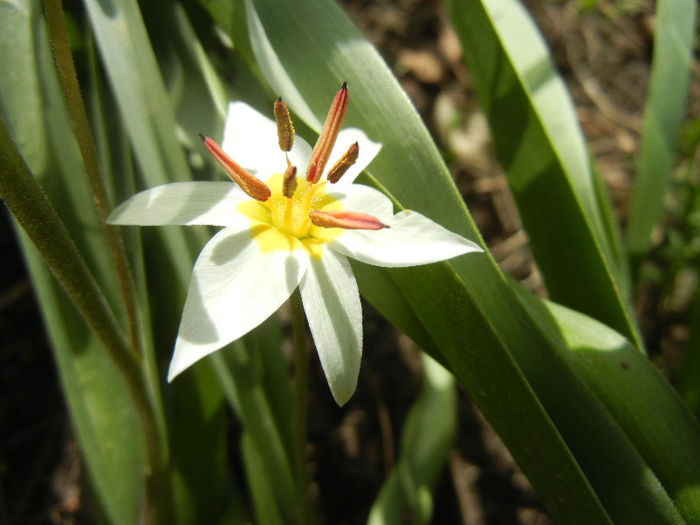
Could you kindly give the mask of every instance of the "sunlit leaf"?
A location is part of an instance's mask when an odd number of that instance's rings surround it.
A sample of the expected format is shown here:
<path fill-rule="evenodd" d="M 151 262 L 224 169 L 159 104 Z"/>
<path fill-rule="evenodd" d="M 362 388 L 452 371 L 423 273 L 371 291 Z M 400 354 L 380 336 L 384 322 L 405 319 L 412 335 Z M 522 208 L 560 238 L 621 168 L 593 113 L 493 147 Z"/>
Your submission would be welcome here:
<path fill-rule="evenodd" d="M 446 0 L 448 13 L 462 44 L 464 59 L 470 71 L 481 106 L 487 115 L 499 159 L 506 173 L 536 260 L 542 273 L 551 298 L 594 317 L 615 328 L 641 346 L 641 341 L 630 304 L 624 260 L 618 259 L 619 249 L 615 231 L 609 224 L 608 201 L 599 195 L 600 185 L 594 179 L 584 141 L 571 100 L 554 66 L 543 39 L 522 5 L 514 0 L 486 0 L 480 1 Z"/>

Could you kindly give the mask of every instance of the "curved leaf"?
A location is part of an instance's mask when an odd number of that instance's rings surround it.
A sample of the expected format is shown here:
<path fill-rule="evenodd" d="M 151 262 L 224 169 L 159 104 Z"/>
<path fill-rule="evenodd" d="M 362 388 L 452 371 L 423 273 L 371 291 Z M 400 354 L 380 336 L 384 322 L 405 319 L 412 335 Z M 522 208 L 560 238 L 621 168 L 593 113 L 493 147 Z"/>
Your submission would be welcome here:
<path fill-rule="evenodd" d="M 604 402 L 660 481 L 683 517 L 690 523 L 700 514 L 700 457 L 697 453 L 700 448 L 700 428 L 659 370 L 628 341 L 615 331 L 593 319 L 557 304 L 539 300 L 518 285 L 519 298 L 528 308 L 537 312 L 537 319 L 552 338 L 560 338 L 568 350 L 561 354 Z"/>
<path fill-rule="evenodd" d="M 648 96 L 646 100 L 639 156 L 634 187 L 631 197 L 626 234 L 627 247 L 635 270 L 649 246 L 651 231 L 659 216 L 665 194 L 664 190 L 671 174 L 676 147 L 676 142 L 684 112 L 694 46 L 697 2 L 690 0 L 673 1 L 661 0 L 656 5 L 654 48 Z"/>
<path fill-rule="evenodd" d="M 462 44 L 464 56 L 482 107 L 487 115 L 498 155 L 506 173 L 535 257 L 552 299 L 600 320 L 616 329 L 642 347 L 641 339 L 629 301 L 626 271 L 623 262 L 616 258 L 618 241 L 608 222 L 607 200 L 598 197 L 599 183 L 594 180 L 582 134 L 569 96 L 552 63 L 551 58 L 542 38 L 522 5 L 514 0 L 446 0 L 448 12 Z"/>

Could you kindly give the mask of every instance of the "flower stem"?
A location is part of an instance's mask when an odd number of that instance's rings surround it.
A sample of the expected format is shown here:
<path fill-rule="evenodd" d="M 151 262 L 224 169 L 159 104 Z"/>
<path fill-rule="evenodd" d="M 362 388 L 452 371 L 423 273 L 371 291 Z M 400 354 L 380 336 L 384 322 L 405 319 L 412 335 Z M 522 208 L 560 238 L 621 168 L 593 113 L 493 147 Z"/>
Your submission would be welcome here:
<path fill-rule="evenodd" d="M 122 239 L 116 229 L 105 221 L 110 209 L 107 196 L 100 172 L 97 152 L 89 124 L 69 44 L 64 14 L 61 0 L 45 1 L 45 7 L 50 38 L 54 53 L 59 78 L 69 115 L 84 164 L 97 210 L 99 215 L 122 295 L 129 333 L 131 351 L 140 354 L 142 350 L 138 332 L 135 295 L 127 258 Z"/>
<path fill-rule="evenodd" d="M 306 324 L 300 292 L 298 287 L 291 296 L 289 300 L 290 304 L 293 330 L 293 343 L 295 366 L 295 378 L 294 382 L 295 398 L 297 461 L 297 467 L 299 498 L 299 507 L 301 511 L 301 523 L 307 524 L 312 523 L 312 517 L 309 491 L 310 487 L 310 480 L 308 470 L 308 461 L 306 452 L 308 421 L 307 402 L 308 380 L 308 353 L 306 347 Z"/>

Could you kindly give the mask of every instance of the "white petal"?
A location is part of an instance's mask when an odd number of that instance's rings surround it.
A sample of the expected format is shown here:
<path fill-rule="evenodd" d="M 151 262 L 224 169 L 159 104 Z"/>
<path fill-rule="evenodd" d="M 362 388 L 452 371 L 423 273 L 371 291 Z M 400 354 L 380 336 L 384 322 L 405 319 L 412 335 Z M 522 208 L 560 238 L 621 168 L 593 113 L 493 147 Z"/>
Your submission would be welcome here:
<path fill-rule="evenodd" d="M 240 191 L 234 183 L 228 182 L 180 182 L 158 186 L 136 194 L 116 208 L 110 215 L 106 221 L 112 224 L 139 225 L 206 225 L 244 227 L 249 224 L 248 219 L 237 212 L 236 207 L 239 203 L 250 198 Z"/>
<path fill-rule="evenodd" d="M 194 268 L 168 376 L 169 381 L 198 360 L 242 336 L 260 324 L 279 308 L 297 286 L 307 269 L 308 256 L 301 250 L 292 252 L 276 251 L 261 252 L 257 241 L 253 240 L 248 231 L 236 232 L 227 228 L 219 232 L 209 241 L 200 254 Z"/>
<path fill-rule="evenodd" d="M 311 258 L 309 268 L 300 285 L 300 289 L 304 308 L 321 363 L 333 396 L 337 403 L 342 406 L 355 391 L 360 367 L 362 348 L 362 312 L 358 288 L 348 260 L 342 256 L 326 250 L 320 259 Z"/>
<path fill-rule="evenodd" d="M 225 126 L 222 147 L 227 154 L 235 161 L 263 180 L 267 179 L 272 173 L 282 173 L 287 166 L 284 153 L 279 149 L 276 124 L 272 119 L 265 116 L 243 102 L 231 102 L 229 106 L 229 110 Z M 311 154 L 311 148 L 307 142 L 299 136 L 295 136 L 293 148 L 289 155 L 290 162 L 301 170 L 305 170 Z M 269 114 L 273 115 L 272 105 Z"/>
<path fill-rule="evenodd" d="M 417 212 L 405 210 L 399 213 L 384 223 L 390 227 L 375 231 L 361 230 L 347 230 L 328 244 L 329 248 L 365 263 L 387 267 L 402 267 L 426 264 L 448 259 L 466 253 L 483 251 L 478 245 L 446 229 Z"/>
<path fill-rule="evenodd" d="M 343 187 L 338 187 L 339 184 L 327 187 L 329 196 L 342 203 L 343 210 L 354 211 L 369 214 L 386 223 L 392 219 L 394 215 L 392 202 L 381 192 L 373 188 L 359 184 L 348 185 Z"/>
<path fill-rule="evenodd" d="M 339 182 L 332 186 L 341 188 L 352 183 L 357 177 L 370 163 L 379 152 L 382 147 L 380 143 L 371 141 L 363 131 L 357 128 L 348 128 L 340 131 L 335 144 L 329 157 L 329 162 L 326 170 L 327 172 L 348 149 L 354 142 L 358 142 L 359 148 L 359 155 L 355 164 L 349 168 L 347 172 L 343 175 Z"/>

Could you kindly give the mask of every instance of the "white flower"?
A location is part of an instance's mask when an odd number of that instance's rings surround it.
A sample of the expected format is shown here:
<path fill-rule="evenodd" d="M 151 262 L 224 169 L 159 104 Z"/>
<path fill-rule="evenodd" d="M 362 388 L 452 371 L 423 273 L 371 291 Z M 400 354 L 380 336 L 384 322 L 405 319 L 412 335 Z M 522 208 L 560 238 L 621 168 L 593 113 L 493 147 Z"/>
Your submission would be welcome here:
<path fill-rule="evenodd" d="M 362 350 L 362 317 L 360 297 L 348 256 L 372 265 L 398 267 L 426 264 L 481 250 L 480 246 L 449 231 L 416 212 L 402 211 L 394 215 L 392 202 L 378 190 L 352 182 L 380 150 L 380 145 L 369 140 L 362 131 L 351 128 L 338 133 L 347 104 L 347 90 L 344 85 L 336 96 L 314 152 L 300 137 L 291 148 L 294 134 L 285 105 L 279 100 L 275 106 L 276 124 L 243 103 L 230 103 L 222 148 L 203 136 L 204 144 L 235 182 L 185 182 L 168 184 L 140 192 L 118 207 L 109 218 L 111 224 L 152 225 L 208 225 L 223 226 L 204 247 L 195 264 L 168 375 L 169 381 L 197 361 L 251 331 L 277 310 L 299 286 L 305 312 L 320 360 L 334 398 L 342 406 L 356 389 Z M 320 180 L 328 158 L 342 158 L 329 172 L 329 181 L 342 177 L 335 184 Z M 296 175 L 296 167 L 308 168 L 306 178 Z M 271 147 L 277 134 L 282 149 L 283 153 Z"/>

